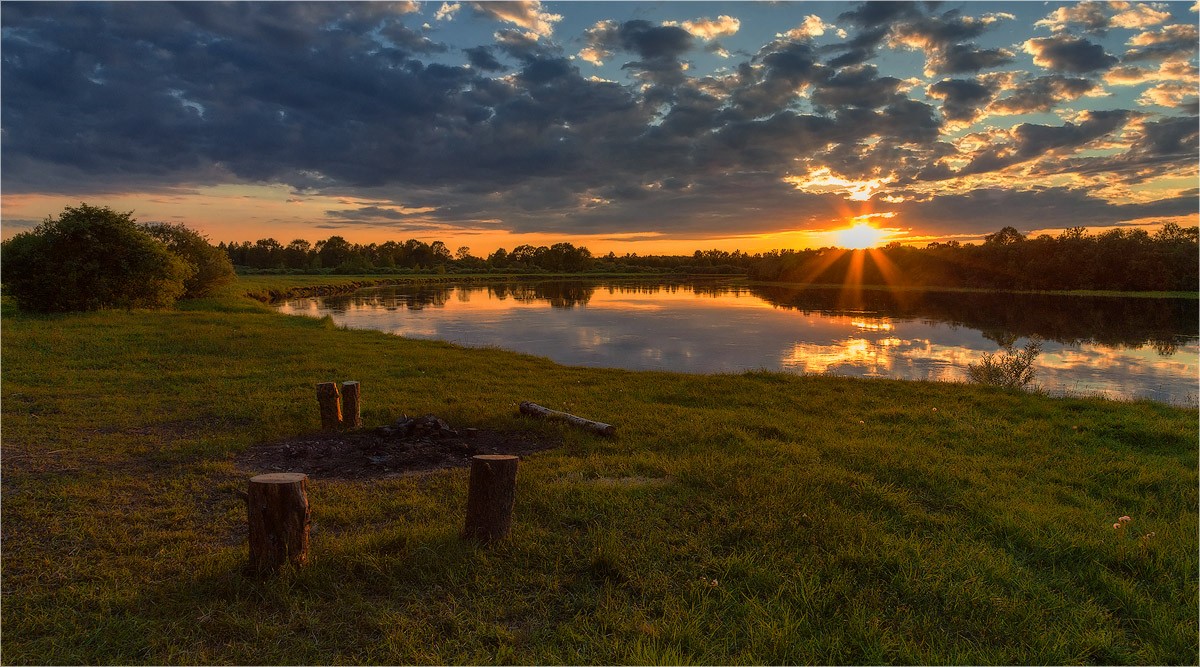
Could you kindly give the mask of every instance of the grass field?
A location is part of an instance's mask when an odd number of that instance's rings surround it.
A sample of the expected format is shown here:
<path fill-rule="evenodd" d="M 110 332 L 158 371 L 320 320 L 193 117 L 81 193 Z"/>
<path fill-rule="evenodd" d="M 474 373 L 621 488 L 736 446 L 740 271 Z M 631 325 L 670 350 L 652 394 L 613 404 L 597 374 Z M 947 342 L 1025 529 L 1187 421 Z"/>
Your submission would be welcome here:
<path fill-rule="evenodd" d="M 28 316 L 4 304 L 2 338 L 2 661 L 6 663 L 1025 663 L 1196 664 L 1198 657 L 1198 411 L 1154 403 L 1052 398 L 965 385 L 795 376 L 765 372 L 709 376 L 562 367 L 541 358 L 336 328 L 327 320 L 283 317 L 242 294 L 356 278 L 258 276 L 174 311 Z M 456 426 L 561 433 L 564 446 L 522 460 L 512 539 L 487 550 L 459 540 L 466 493 L 465 469 L 388 480 L 309 483 L 314 522 L 310 568 L 264 581 L 247 576 L 244 489 L 248 475 L 232 458 L 254 444 L 317 430 L 315 382 L 361 380 L 366 426 L 379 426 L 401 416 L 435 413 Z M 610 441 L 516 415 L 522 399 L 615 424 L 620 437 Z M 1133 517 L 1127 529 L 1112 528 L 1122 515 Z"/>

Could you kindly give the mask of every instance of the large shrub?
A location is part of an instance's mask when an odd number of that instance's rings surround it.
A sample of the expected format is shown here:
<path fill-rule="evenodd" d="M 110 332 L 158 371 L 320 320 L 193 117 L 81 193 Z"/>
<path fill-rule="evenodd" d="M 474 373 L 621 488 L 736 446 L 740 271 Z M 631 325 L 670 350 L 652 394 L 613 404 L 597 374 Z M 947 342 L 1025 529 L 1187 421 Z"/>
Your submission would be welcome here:
<path fill-rule="evenodd" d="M 37 311 L 68 311 L 110 308 L 160 308 L 172 305 L 185 291 L 185 282 L 194 272 L 193 268 L 135 223 L 130 213 L 119 213 L 110 209 L 81 204 L 77 207 L 68 207 L 56 218 L 48 218 L 31 231 L 22 233 L 3 243 L 0 260 L 0 280 L 22 309 Z"/>
<path fill-rule="evenodd" d="M 151 223 L 144 226 L 148 233 L 164 244 L 170 251 L 184 260 L 194 269 L 194 273 L 184 281 L 185 292 L 183 298 L 196 298 L 210 295 L 216 288 L 236 280 L 234 269 L 227 254 L 219 248 L 213 246 L 199 233 L 180 224 Z"/>

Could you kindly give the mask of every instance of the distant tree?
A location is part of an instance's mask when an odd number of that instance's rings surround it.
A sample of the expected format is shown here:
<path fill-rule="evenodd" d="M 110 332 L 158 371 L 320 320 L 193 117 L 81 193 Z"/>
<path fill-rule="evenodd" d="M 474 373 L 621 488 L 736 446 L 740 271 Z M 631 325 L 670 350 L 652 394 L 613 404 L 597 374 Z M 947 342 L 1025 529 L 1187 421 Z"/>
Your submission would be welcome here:
<path fill-rule="evenodd" d="M 1015 244 L 1025 240 L 1025 236 L 1011 226 L 1006 226 L 997 232 L 989 235 L 985 236 L 985 244 L 990 245 L 999 245 L 1003 246 Z"/>
<path fill-rule="evenodd" d="M 196 270 L 135 222 L 131 212 L 119 213 L 107 207 L 94 207 L 83 203 L 76 207 L 68 207 L 56 218 L 48 218 L 31 231 L 18 234 L 1 245 L 0 278 L 21 309 L 44 312 L 94 310 L 109 308 L 161 308 L 171 306 L 185 291 L 185 283 Z"/>
<path fill-rule="evenodd" d="M 211 245 L 205 237 L 181 224 L 151 223 L 144 226 L 146 231 L 192 267 L 195 272 L 184 282 L 185 292 L 183 298 L 196 298 L 210 295 L 216 288 L 237 280 L 233 267 L 226 253 L 220 249 Z"/>
<path fill-rule="evenodd" d="M 1154 236 L 1154 240 L 1166 243 L 1196 243 L 1200 234 L 1200 227 L 1194 226 L 1185 228 L 1178 224 L 1173 222 L 1168 222 L 1162 226 Z"/>
<path fill-rule="evenodd" d="M 452 259 L 451 253 L 445 244 L 440 240 L 428 245 L 434 262 L 440 263 L 444 263 Z"/>
<path fill-rule="evenodd" d="M 318 241 L 316 245 L 316 251 L 322 266 L 329 267 L 337 267 L 342 265 L 351 259 L 352 251 L 351 245 L 343 237 L 334 235 L 323 241 Z"/>
<path fill-rule="evenodd" d="M 255 242 L 249 253 L 248 263 L 257 268 L 279 268 L 283 266 L 284 248 L 275 238 L 265 238 Z"/>
<path fill-rule="evenodd" d="M 503 248 L 499 248 L 487 257 L 487 263 L 494 268 L 503 268 L 508 266 L 509 260 L 508 252 Z"/>
<path fill-rule="evenodd" d="M 295 239 L 286 246 L 283 251 L 284 266 L 294 269 L 301 269 L 308 268 L 311 264 L 310 254 L 312 251 L 312 246 L 307 240 L 301 239 Z"/>
<path fill-rule="evenodd" d="M 509 262 L 516 262 L 526 264 L 531 264 L 536 254 L 537 250 L 534 246 L 527 244 L 523 244 L 514 248 L 508 255 Z"/>

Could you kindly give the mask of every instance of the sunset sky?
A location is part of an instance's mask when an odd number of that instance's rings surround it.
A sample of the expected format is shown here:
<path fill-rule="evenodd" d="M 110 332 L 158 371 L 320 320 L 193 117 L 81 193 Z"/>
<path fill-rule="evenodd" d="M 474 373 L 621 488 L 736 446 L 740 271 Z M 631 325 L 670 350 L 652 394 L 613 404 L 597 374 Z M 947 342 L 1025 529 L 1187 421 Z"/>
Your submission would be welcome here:
<path fill-rule="evenodd" d="M 689 252 L 700 247 L 749 250 L 830 245 L 833 231 L 866 221 L 904 242 L 977 238 L 1005 226 L 1055 234 L 1066 226 L 1197 224 L 1197 9 L 1194 3 L 937 3 L 505 2 L 501 3 L 3 3 L 0 174 L 4 238 L 81 201 L 135 212 L 138 221 L 182 222 L 216 241 L 322 239 L 335 234 L 360 243 L 417 238 L 486 255 L 498 247 L 571 241 L 599 252 Z"/>

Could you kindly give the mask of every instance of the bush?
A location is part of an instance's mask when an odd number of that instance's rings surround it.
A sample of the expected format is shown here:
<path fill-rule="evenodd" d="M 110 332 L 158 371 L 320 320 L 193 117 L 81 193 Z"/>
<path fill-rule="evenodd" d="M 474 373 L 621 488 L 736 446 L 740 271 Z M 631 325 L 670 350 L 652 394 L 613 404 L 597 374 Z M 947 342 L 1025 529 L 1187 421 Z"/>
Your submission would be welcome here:
<path fill-rule="evenodd" d="M 182 298 L 196 298 L 210 295 L 216 288 L 236 280 L 233 266 L 225 252 L 209 243 L 207 239 L 197 232 L 179 224 L 151 223 L 143 227 L 149 234 L 164 244 L 167 249 L 182 259 L 194 269 L 193 275 L 184 281 L 185 292 Z"/>
<path fill-rule="evenodd" d="M 185 291 L 184 283 L 194 272 L 191 267 L 135 223 L 130 214 L 81 204 L 77 207 L 66 207 L 57 219 L 48 218 L 31 231 L 16 235 L 1 246 L 0 278 L 21 309 L 46 312 L 122 308 L 162 308 L 172 305 Z"/>
<path fill-rule="evenodd" d="M 1033 337 L 1022 350 L 1015 350 L 1012 342 L 1006 343 L 998 353 L 985 353 L 979 364 L 968 364 L 967 374 L 970 381 L 985 385 L 1019 389 L 1023 389 L 1032 382 L 1036 374 L 1032 364 L 1041 351 L 1042 343 L 1041 338 Z"/>

